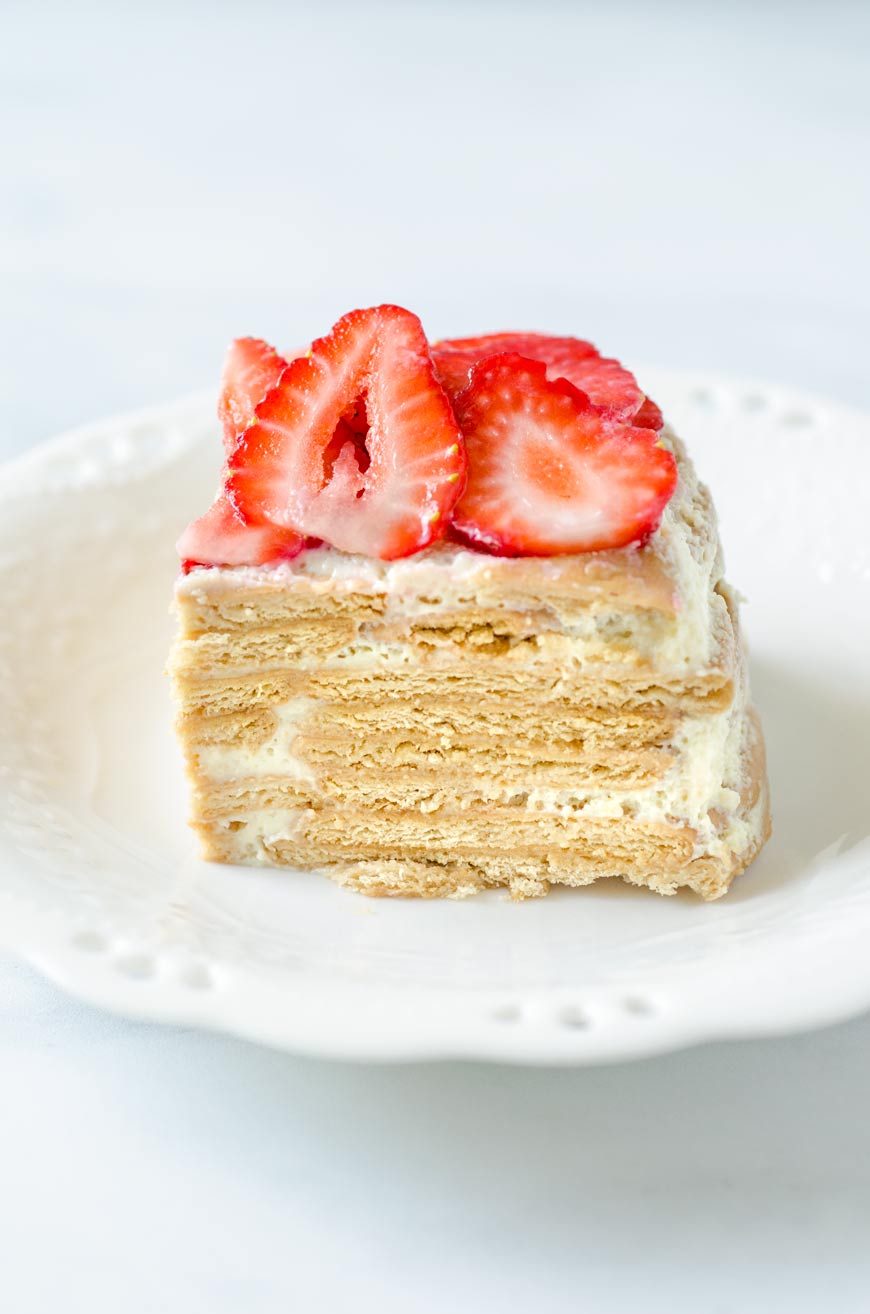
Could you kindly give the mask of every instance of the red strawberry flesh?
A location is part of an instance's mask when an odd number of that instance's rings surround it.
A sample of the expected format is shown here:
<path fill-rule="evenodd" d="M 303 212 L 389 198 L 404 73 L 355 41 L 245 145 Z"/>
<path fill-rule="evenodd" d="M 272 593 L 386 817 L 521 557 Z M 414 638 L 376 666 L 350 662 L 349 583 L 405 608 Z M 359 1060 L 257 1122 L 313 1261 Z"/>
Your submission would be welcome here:
<path fill-rule="evenodd" d="M 304 539 L 294 531 L 271 524 L 246 524 L 235 510 L 225 494 L 221 493 L 206 513 L 187 527 L 178 540 L 177 550 L 182 560 L 182 568 L 185 573 L 197 565 L 212 566 L 261 565 L 296 556 L 305 545 Z"/>
<path fill-rule="evenodd" d="M 614 417 L 641 427 L 662 428 L 661 411 L 645 398 L 633 375 L 616 360 L 603 358 L 592 344 L 580 339 L 539 334 L 500 333 L 471 338 L 446 340 L 434 345 L 432 352 L 437 370 L 447 391 L 454 400 L 468 384 L 471 370 L 479 362 L 500 353 L 512 353 L 546 364 L 548 379 L 564 378 L 585 392 L 592 402 Z"/>
<path fill-rule="evenodd" d="M 631 418 L 632 426 L 648 428 L 657 431 L 662 429 L 664 425 L 664 418 L 661 410 L 651 398 L 646 397 L 640 408 Z"/>
<path fill-rule="evenodd" d="M 277 382 L 287 365 L 286 360 L 264 341 L 252 338 L 239 338 L 229 346 L 224 365 L 218 409 L 218 416 L 223 426 L 225 450 L 228 456 L 234 449 L 240 435 L 253 421 L 256 407 Z"/>
<path fill-rule="evenodd" d="M 653 430 L 621 423 L 592 404 L 586 394 L 564 378 L 549 380 L 546 363 L 507 353 L 488 358 L 473 368 L 469 384 L 457 399 L 457 416 L 465 436 L 469 465 L 467 487 L 454 512 L 453 527 L 466 540 L 491 552 L 510 555 L 548 555 L 610 549 L 645 541 L 656 529 L 677 482 L 674 456 L 658 443 Z"/>
<path fill-rule="evenodd" d="M 426 337 L 417 317 L 400 307 L 385 305 L 344 315 L 327 336 L 314 342 L 308 355 L 292 361 L 257 409 L 255 418 L 228 461 L 227 493 L 245 520 L 265 520 L 323 540 L 341 550 L 389 559 L 414 553 L 443 533 L 466 476 L 464 445 L 452 408 L 435 374 Z"/>

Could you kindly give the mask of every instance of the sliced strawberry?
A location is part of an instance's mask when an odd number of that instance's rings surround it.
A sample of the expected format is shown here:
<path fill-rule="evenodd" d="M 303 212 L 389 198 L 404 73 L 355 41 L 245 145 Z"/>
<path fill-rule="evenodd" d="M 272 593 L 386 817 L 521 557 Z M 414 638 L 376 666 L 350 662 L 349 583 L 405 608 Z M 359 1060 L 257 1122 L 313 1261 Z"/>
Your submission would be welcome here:
<path fill-rule="evenodd" d="M 182 569 L 185 574 L 196 565 L 213 566 L 260 565 L 294 557 L 303 549 L 304 539 L 294 531 L 271 524 L 246 524 L 236 512 L 225 493 L 221 493 L 207 512 L 187 527 L 177 542 L 177 550 L 182 560 Z"/>
<path fill-rule="evenodd" d="M 544 555 L 610 549 L 645 540 L 658 527 L 663 511 L 676 486 L 677 473 L 673 454 L 659 445 L 652 430 L 625 425 L 602 412 L 576 387 L 565 379 L 548 380 L 546 364 L 513 354 L 493 356 L 472 369 L 471 381 L 457 401 L 457 416 L 465 436 L 469 464 L 468 485 L 454 512 L 454 529 L 471 543 L 503 555 Z"/>
<path fill-rule="evenodd" d="M 235 507 L 247 521 L 266 520 L 321 539 L 340 549 L 388 559 L 409 555 L 442 535 L 466 475 L 464 444 L 452 408 L 435 374 L 425 334 L 418 318 L 403 308 L 387 305 L 349 313 L 323 338 L 313 343 L 309 355 L 292 360 L 278 383 L 256 409 L 256 421 L 247 429 L 228 462 L 227 490 Z"/>
<path fill-rule="evenodd" d="M 640 408 L 631 418 L 632 426 L 647 428 L 657 431 L 661 430 L 664 424 L 664 418 L 661 410 L 651 398 L 646 397 Z"/>
<path fill-rule="evenodd" d="M 468 385 L 471 369 L 480 361 L 501 353 L 514 353 L 528 359 L 540 361 L 546 365 L 548 379 L 564 378 L 586 393 L 593 402 L 617 419 L 639 423 L 634 417 L 646 406 L 646 400 L 633 375 L 616 360 L 603 358 L 591 343 L 576 338 L 531 334 L 500 333 L 473 338 L 446 340 L 434 345 L 432 352 L 438 374 L 453 399 Z M 661 414 L 651 402 L 642 427 L 661 428 Z M 660 424 L 649 422 L 657 413 Z"/>
<path fill-rule="evenodd" d="M 223 426 L 225 450 L 228 456 L 234 449 L 240 435 L 254 419 L 255 408 L 277 382 L 288 362 L 264 341 L 252 338 L 240 338 L 230 344 L 224 365 L 218 409 L 218 416 Z"/>
<path fill-rule="evenodd" d="M 460 390 L 468 385 L 471 368 L 481 361 L 498 354 L 514 353 L 533 360 L 543 360 L 548 366 L 548 375 L 552 377 L 569 377 L 565 371 L 578 366 L 584 361 L 600 359 L 600 354 L 593 344 L 579 339 L 546 335 L 504 332 L 461 339 L 447 339 L 434 344 L 432 352 L 439 376 L 443 372 L 449 379 L 452 391 Z"/>

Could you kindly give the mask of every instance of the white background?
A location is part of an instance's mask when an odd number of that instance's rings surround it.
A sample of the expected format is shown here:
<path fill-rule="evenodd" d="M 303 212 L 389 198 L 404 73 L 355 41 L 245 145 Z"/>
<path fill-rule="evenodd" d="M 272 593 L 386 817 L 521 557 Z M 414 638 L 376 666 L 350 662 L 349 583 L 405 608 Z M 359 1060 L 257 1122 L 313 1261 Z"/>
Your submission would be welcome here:
<path fill-rule="evenodd" d="M 628 360 L 757 375 L 870 405 L 870 8 L 844 4 L 398 4 L 116 3 L 3 6 L 0 15 L 1 221 L 0 455 L 10 455 L 65 427 L 211 383 L 229 337 L 254 332 L 289 346 L 322 331 L 348 307 L 390 298 L 416 308 L 433 335 L 516 327 L 581 333 Z M 452 1065 L 366 1068 L 293 1059 L 220 1038 L 154 1029 L 95 1015 L 10 962 L 0 969 L 0 1303 L 15 1314 L 91 1311 L 95 1314 L 265 1314 L 280 1310 L 477 1314 L 509 1310 L 727 1314 L 863 1314 L 870 1306 L 870 1020 L 799 1038 L 714 1047 L 619 1068 L 566 1072 Z"/>

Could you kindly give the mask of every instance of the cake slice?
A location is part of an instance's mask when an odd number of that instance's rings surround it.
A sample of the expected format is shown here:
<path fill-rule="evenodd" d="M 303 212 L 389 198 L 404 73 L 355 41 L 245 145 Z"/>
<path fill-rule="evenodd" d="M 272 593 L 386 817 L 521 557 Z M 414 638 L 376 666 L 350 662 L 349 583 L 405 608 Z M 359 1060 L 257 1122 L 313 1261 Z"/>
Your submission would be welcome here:
<path fill-rule="evenodd" d="M 291 411 L 294 389 L 310 406 L 312 372 L 323 357 L 335 382 L 335 334 L 314 344 L 308 365 L 277 367 L 226 405 L 238 364 L 230 360 L 222 408 L 229 459 L 224 488 L 213 510 L 181 540 L 187 567 L 175 587 L 179 630 L 170 662 L 192 795 L 192 823 L 209 860 L 316 870 L 347 886 L 375 895 L 456 896 L 499 886 L 519 898 L 614 876 L 668 895 L 684 885 L 707 899 L 721 896 L 770 833 L 763 742 L 750 700 L 735 599 L 725 583 L 713 505 L 683 448 L 627 372 L 576 340 L 497 335 L 421 349 L 420 379 L 406 379 L 407 357 L 379 346 L 377 329 L 361 376 L 352 374 L 321 425 L 321 465 L 313 495 L 297 498 L 310 454 L 303 439 L 320 421 Z M 377 413 L 382 403 L 407 419 L 411 459 L 399 463 L 405 438 Z M 423 469 L 428 500 L 415 519 L 410 471 Z M 358 506 L 378 497 L 378 514 L 366 525 Z M 399 471 L 369 473 L 384 451 Z M 356 502 L 343 519 L 339 495 Z"/>

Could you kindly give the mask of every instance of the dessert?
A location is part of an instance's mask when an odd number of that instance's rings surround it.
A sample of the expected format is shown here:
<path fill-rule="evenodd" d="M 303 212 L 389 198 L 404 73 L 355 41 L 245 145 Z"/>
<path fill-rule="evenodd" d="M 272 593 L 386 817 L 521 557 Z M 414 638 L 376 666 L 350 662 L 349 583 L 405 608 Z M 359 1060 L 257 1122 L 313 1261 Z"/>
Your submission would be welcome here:
<path fill-rule="evenodd" d="M 713 505 L 681 444 L 628 370 L 578 339 L 507 333 L 429 344 L 416 315 L 385 305 L 347 315 L 306 353 L 286 361 L 265 343 L 243 338 L 229 350 L 220 405 L 227 464 L 215 503 L 178 541 L 183 564 L 174 596 L 180 626 L 170 663 L 192 796 L 192 823 L 209 860 L 315 870 L 372 895 L 460 896 L 498 885 L 523 898 L 612 876 L 668 895 L 685 886 L 707 899 L 720 897 L 763 845 L 770 828 L 762 733 L 750 700 L 735 597 L 725 583 Z"/>

